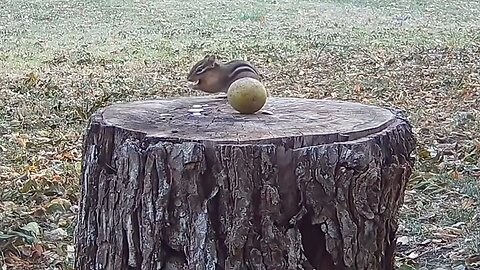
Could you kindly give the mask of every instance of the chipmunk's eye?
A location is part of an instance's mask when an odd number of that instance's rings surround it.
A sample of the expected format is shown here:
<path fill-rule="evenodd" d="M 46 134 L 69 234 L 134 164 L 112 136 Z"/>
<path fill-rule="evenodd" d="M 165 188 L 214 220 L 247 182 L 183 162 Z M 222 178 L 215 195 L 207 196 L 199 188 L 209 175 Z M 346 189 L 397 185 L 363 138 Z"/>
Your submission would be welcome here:
<path fill-rule="evenodd" d="M 201 66 L 197 67 L 197 68 L 195 72 L 196 74 L 200 74 L 206 71 L 206 67 L 204 66 Z"/>

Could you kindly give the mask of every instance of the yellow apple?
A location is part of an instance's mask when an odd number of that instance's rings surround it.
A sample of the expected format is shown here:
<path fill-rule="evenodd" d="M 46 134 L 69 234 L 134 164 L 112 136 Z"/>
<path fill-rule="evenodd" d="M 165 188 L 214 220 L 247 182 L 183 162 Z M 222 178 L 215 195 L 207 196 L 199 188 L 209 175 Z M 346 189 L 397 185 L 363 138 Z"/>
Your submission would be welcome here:
<path fill-rule="evenodd" d="M 246 77 L 248 78 L 241 78 L 233 82 L 230 86 L 227 91 L 227 99 L 229 104 L 237 111 L 244 114 L 252 114 L 258 111 L 265 105 L 267 98 L 267 92 L 263 84 L 259 81 L 255 79 Z"/>

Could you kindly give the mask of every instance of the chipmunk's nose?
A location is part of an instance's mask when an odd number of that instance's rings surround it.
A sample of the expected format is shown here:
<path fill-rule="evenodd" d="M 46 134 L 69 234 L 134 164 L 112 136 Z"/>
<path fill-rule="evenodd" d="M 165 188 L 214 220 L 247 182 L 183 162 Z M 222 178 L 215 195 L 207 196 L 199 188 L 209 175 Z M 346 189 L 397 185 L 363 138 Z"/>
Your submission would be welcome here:
<path fill-rule="evenodd" d="M 189 74 L 187 77 L 187 81 L 194 82 L 198 81 L 198 78 L 197 80 L 193 74 Z"/>

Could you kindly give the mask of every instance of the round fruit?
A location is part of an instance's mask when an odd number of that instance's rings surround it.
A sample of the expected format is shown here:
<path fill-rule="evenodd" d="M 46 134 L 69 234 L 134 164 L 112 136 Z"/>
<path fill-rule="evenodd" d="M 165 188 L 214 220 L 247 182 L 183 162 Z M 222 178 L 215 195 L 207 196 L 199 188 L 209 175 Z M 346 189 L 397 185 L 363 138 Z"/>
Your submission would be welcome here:
<path fill-rule="evenodd" d="M 229 104 L 236 110 L 241 113 L 246 114 L 252 114 L 258 111 L 263 107 L 266 102 L 267 98 L 267 92 L 263 84 L 259 81 L 255 79 L 251 78 L 240 78 L 232 83 L 229 88 L 227 92 L 227 99 Z"/>

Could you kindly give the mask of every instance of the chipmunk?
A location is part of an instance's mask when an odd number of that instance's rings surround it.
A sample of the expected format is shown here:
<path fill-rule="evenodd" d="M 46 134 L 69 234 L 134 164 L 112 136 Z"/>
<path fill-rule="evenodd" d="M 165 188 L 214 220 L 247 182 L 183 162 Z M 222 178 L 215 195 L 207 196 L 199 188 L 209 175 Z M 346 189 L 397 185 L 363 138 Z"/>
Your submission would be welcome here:
<path fill-rule="evenodd" d="M 196 63 L 191 69 L 187 77 L 187 80 L 196 83 L 191 87 L 196 90 L 200 90 L 209 93 L 218 93 L 222 92 L 226 93 L 229 87 L 235 80 L 246 77 L 253 78 L 260 81 L 260 77 L 258 71 L 248 62 L 241 60 L 234 60 L 224 64 L 218 61 L 214 55 L 206 55 L 203 59 Z"/>

